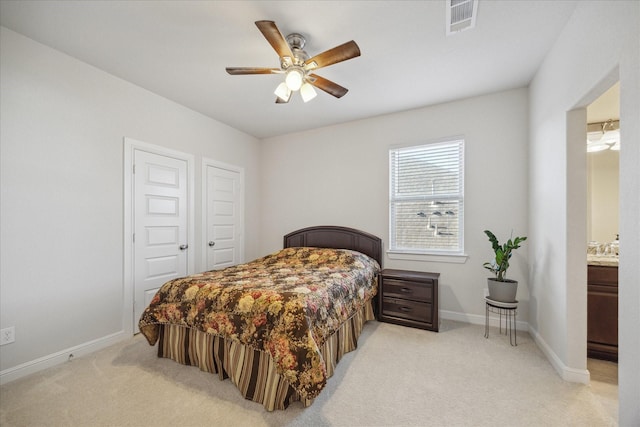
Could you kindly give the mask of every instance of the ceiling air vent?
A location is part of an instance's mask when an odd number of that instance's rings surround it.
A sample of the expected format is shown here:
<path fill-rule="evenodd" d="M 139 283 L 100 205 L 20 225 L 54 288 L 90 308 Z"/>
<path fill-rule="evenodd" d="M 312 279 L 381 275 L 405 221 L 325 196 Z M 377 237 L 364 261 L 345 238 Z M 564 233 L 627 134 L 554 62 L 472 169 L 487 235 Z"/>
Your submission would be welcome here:
<path fill-rule="evenodd" d="M 446 0 L 446 34 L 449 35 L 475 27 L 478 3 L 478 0 Z"/>

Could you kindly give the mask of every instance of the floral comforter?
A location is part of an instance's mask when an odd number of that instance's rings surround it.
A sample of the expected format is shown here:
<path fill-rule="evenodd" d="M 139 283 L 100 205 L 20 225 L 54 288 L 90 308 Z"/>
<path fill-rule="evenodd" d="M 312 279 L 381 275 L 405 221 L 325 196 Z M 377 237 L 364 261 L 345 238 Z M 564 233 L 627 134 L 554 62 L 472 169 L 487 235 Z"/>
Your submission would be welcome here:
<path fill-rule="evenodd" d="M 380 267 L 376 261 L 360 252 L 338 249 L 298 247 L 288 248 L 248 263 L 172 280 L 162 286 L 139 321 L 139 328 L 152 346 L 156 343 L 160 324 L 175 324 L 236 340 L 252 348 L 268 352 L 278 367 L 278 371 L 302 397 L 315 398 L 326 383 L 326 366 L 319 349 L 325 340 L 377 293 L 375 278 Z"/>

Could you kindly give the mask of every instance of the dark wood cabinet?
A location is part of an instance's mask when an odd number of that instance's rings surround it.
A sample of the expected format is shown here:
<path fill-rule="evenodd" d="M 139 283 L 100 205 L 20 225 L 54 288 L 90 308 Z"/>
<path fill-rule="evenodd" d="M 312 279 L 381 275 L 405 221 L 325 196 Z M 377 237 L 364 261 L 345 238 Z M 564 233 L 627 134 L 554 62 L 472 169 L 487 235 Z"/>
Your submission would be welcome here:
<path fill-rule="evenodd" d="M 437 332 L 439 328 L 438 307 L 438 285 L 439 273 L 434 273 L 389 269 L 383 269 L 379 276 L 379 294 L 378 298 L 379 308 L 378 312 L 380 321 L 392 323 L 429 330 Z"/>
<path fill-rule="evenodd" d="M 600 266 L 588 265 L 588 314 L 587 337 L 587 351 L 588 357 L 613 361 L 617 361 L 618 357 L 618 268 L 613 266 Z"/>

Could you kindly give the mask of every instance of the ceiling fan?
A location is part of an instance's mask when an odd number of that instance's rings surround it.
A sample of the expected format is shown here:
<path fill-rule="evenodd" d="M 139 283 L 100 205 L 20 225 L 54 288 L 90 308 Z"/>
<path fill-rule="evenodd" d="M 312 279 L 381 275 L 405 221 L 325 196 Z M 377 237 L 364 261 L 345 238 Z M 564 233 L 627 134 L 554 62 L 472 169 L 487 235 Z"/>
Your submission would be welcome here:
<path fill-rule="evenodd" d="M 286 38 L 281 34 L 274 21 L 262 20 L 254 22 L 258 28 L 279 56 L 280 60 L 280 68 L 236 67 L 227 67 L 226 71 L 232 75 L 265 74 L 286 74 L 285 80 L 276 89 L 276 103 L 288 103 L 292 93 L 299 90 L 304 102 L 308 102 L 316 96 L 315 87 L 332 95 L 337 98 L 341 98 L 349 90 L 312 72 L 317 69 L 360 56 L 360 50 L 357 44 L 352 40 L 310 58 L 304 50 L 306 39 L 298 33 L 289 34 Z"/>

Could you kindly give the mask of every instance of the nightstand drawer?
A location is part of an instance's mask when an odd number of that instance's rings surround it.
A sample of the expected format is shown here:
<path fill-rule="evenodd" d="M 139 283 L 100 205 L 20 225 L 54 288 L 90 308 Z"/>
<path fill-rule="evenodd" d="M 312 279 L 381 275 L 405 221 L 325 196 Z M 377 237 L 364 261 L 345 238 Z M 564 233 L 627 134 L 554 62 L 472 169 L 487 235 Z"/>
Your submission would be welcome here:
<path fill-rule="evenodd" d="M 422 322 L 428 323 L 432 323 L 432 304 L 396 298 L 390 298 L 385 295 L 382 302 L 382 312 L 384 316 L 390 316 Z"/>
<path fill-rule="evenodd" d="M 401 280 L 385 278 L 383 282 L 383 293 L 385 297 L 409 299 L 414 301 L 431 302 L 433 297 L 433 283 L 429 282 L 418 283 L 405 280 Z"/>

